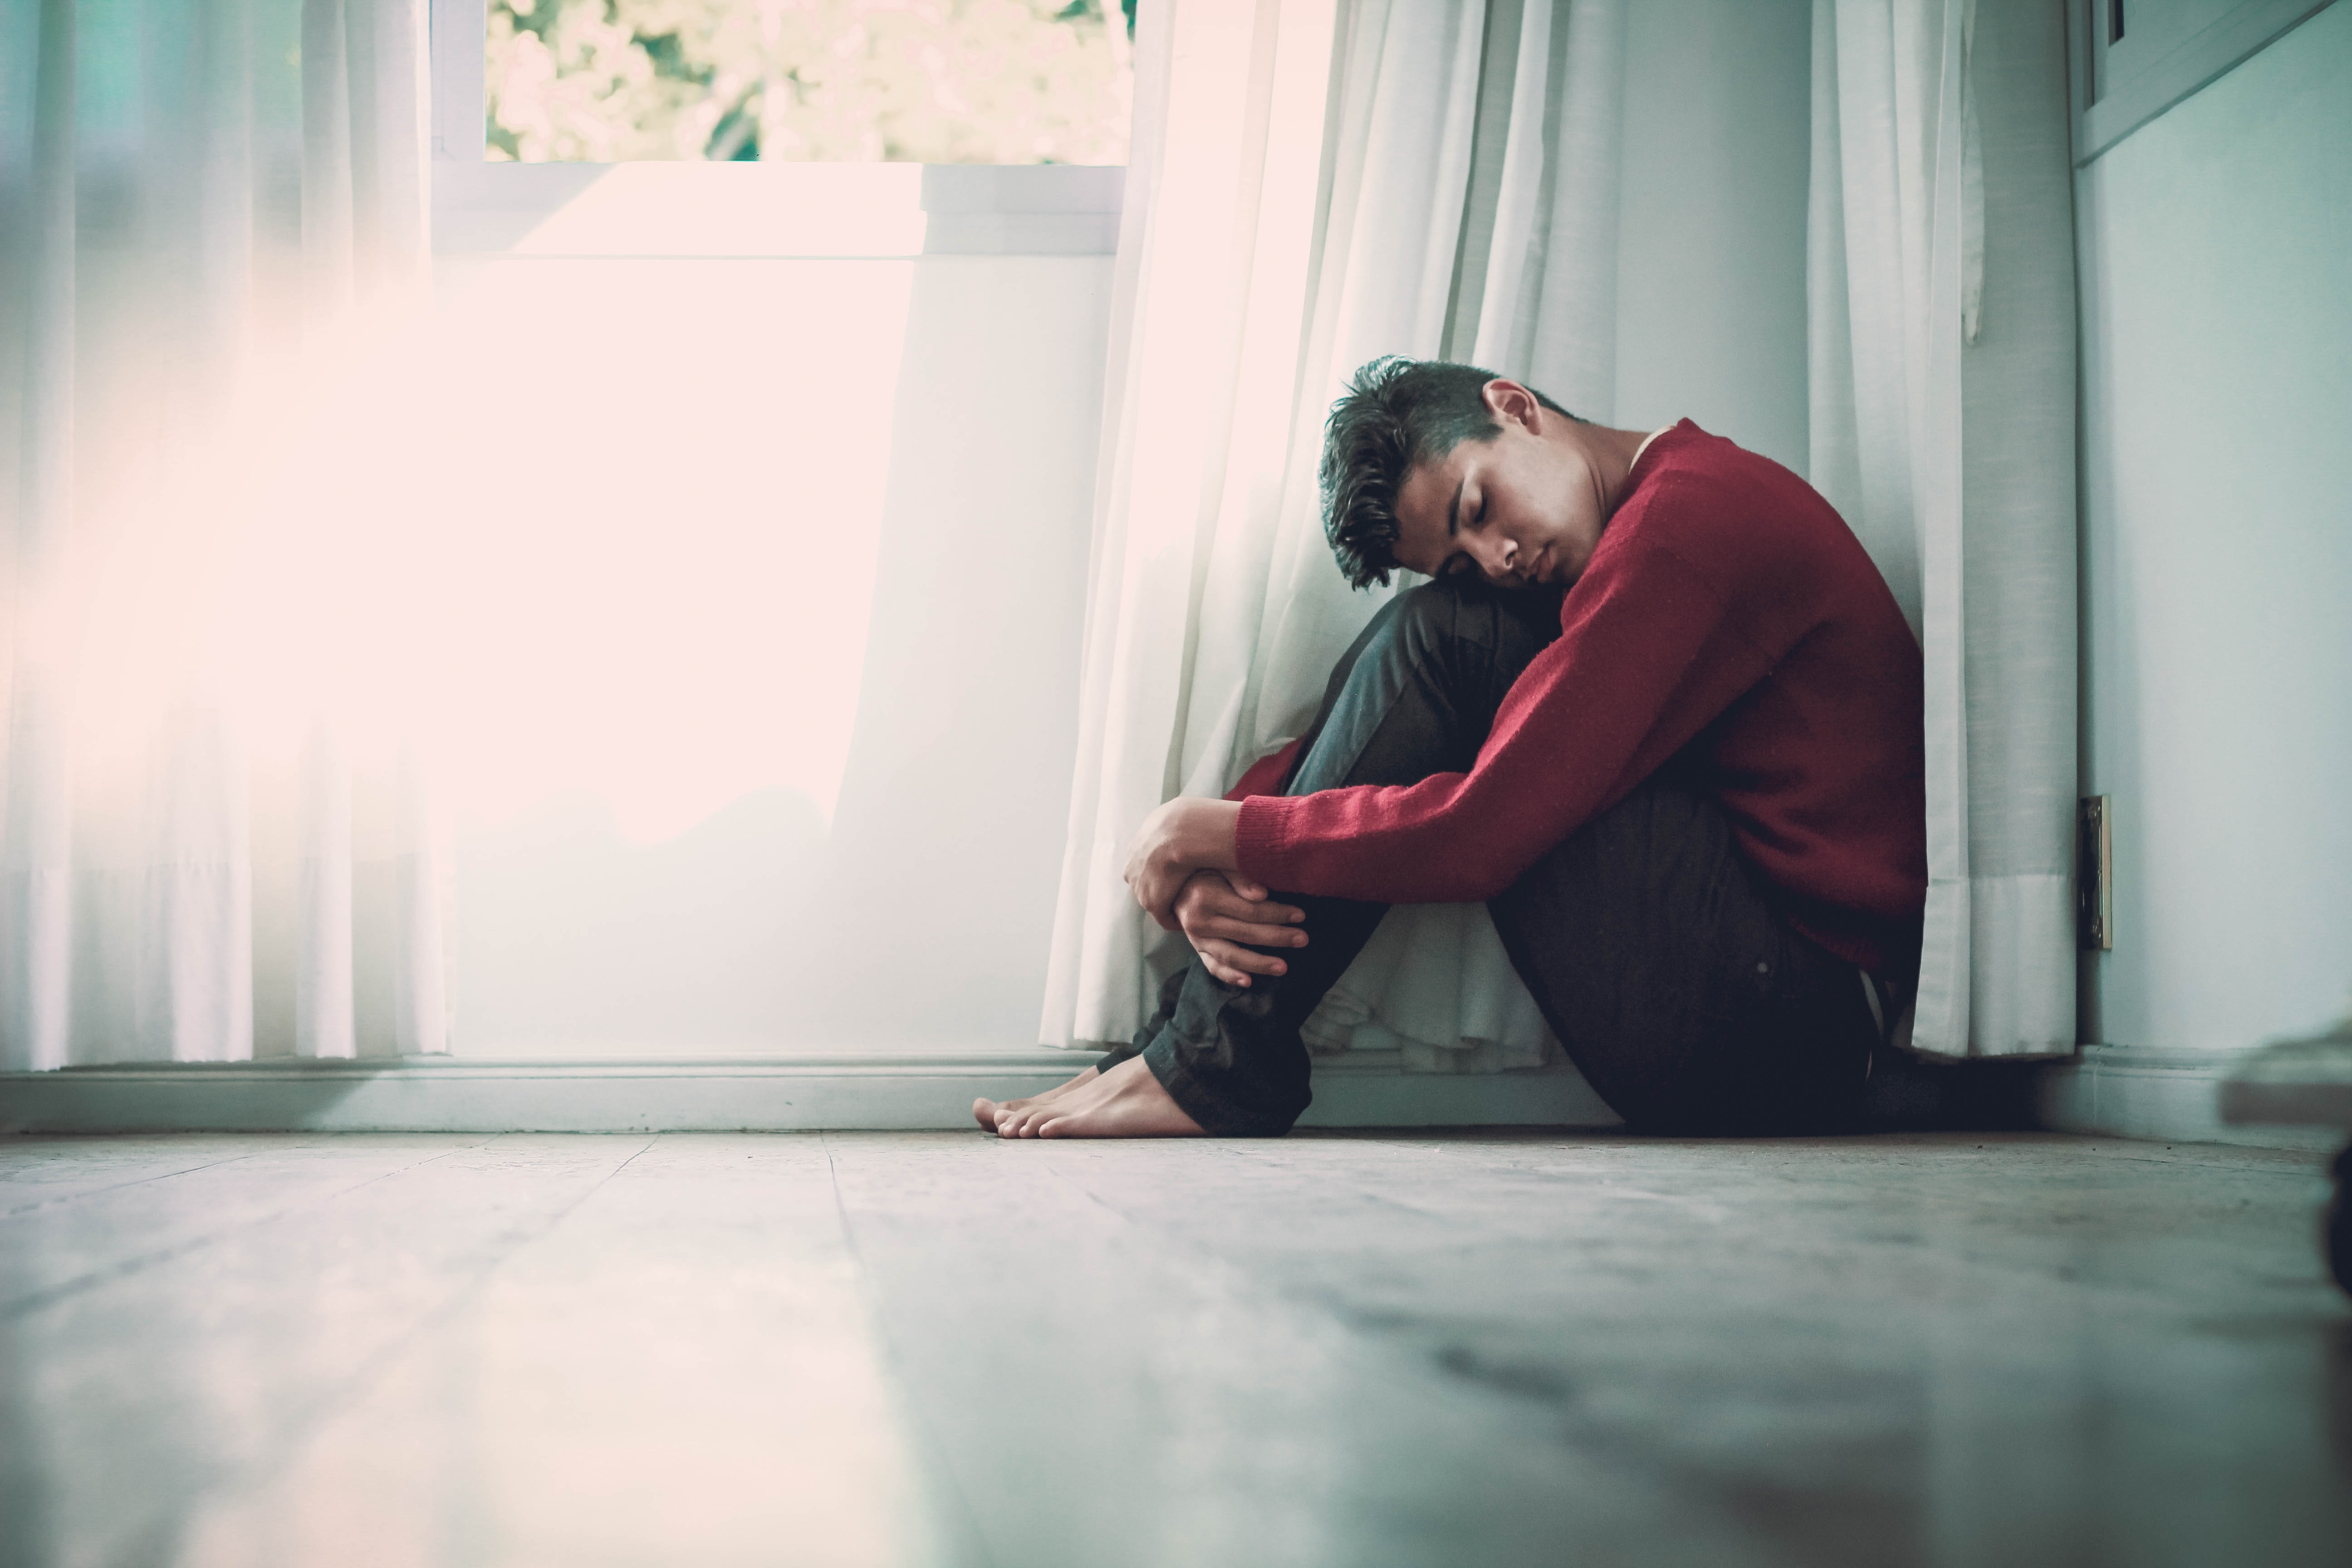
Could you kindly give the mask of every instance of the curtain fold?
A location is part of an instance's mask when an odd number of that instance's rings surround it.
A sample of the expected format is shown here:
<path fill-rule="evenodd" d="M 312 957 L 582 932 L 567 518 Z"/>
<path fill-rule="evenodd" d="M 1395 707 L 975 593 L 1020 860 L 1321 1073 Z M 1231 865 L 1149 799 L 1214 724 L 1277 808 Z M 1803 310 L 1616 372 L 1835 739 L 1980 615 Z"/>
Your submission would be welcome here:
<path fill-rule="evenodd" d="M 1946 1057 L 2066 1054 L 2075 1037 L 2072 870 L 2075 786 L 2075 331 L 2063 16 L 2032 0 L 1814 0 L 1812 158 L 1808 239 L 1811 479 L 1871 550 L 1921 639 L 1925 662 L 1929 887 L 1913 1046 Z"/>
<path fill-rule="evenodd" d="M 9 255 L 0 299 L 0 423 L 17 476 L 0 554 L 6 715 L 0 747 L 0 1068 L 121 1060 L 219 1060 L 289 1052 L 327 1057 L 446 1048 L 439 929 L 439 850 L 414 751 L 386 711 L 354 694 L 369 588 L 351 547 L 387 457 L 345 429 L 336 468 L 315 451 L 422 300 L 427 282 L 425 0 L 7 0 L 0 37 L 0 189 Z"/>
<path fill-rule="evenodd" d="M 1181 936 L 1152 928 L 1119 882 L 1119 849 L 1137 821 L 1173 794 L 1220 795 L 1249 763 L 1303 730 L 1339 655 L 1387 595 L 1351 593 L 1334 568 L 1321 531 L 1316 468 L 1325 413 L 1356 367 L 1383 353 L 1473 358 L 1534 383 L 1589 417 L 1609 418 L 1615 375 L 1616 217 L 1623 47 L 1622 0 L 1360 0 L 1360 4 L 1149 4 L 1140 11 L 1137 119 L 1119 255 L 1082 683 L 1080 746 L 1040 1038 L 1059 1047 L 1125 1040 L 1150 1013 L 1159 977 L 1190 955 Z M 1455 1071 L 1532 1065 L 1558 1053 L 1480 905 L 1395 910 L 1305 1030 L 1316 1050 L 1397 1051 L 1407 1068 Z"/>

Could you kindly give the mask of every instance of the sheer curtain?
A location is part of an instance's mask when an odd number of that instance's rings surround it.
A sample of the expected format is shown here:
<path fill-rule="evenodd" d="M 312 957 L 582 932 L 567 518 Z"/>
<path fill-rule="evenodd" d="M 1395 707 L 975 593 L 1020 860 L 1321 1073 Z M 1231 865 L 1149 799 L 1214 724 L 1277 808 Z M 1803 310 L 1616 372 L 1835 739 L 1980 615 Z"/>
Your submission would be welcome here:
<path fill-rule="evenodd" d="M 0 33 L 0 199 L 5 202 L 0 431 L 15 476 L 0 551 L 5 725 L 0 731 L 0 1068 L 117 1060 L 226 1060 L 263 1054 L 347 1056 L 445 1049 L 437 861 L 416 763 L 383 679 L 386 606 L 402 586 L 386 526 L 403 453 L 369 422 L 396 410 L 395 346 L 426 281 L 425 0 L 8 0 Z"/>
<path fill-rule="evenodd" d="M 2072 206 L 2062 12 L 2037 0 L 1814 0 L 1813 153 L 1809 220 L 1811 478 L 1871 549 L 1922 639 L 1926 673 L 1929 891 L 1913 1046 L 1942 1057 L 2065 1054 L 2074 1041 L 2074 945 L 2071 878 L 2076 778 L 2075 383 Z"/>
<path fill-rule="evenodd" d="M 1137 127 L 1097 516 L 1078 761 L 1042 1037 L 1061 1046 L 1126 1038 L 1184 947 L 1141 919 L 1117 879 L 1123 835 L 1168 795 L 1220 793 L 1247 763 L 1303 726 L 1332 662 L 1379 601 L 1343 588 L 1320 536 L 1312 475 L 1322 416 L 1348 372 L 1379 353 L 1470 359 L 1531 381 L 1587 417 L 1612 418 L 1624 8 L 1616 4 L 1366 0 L 1362 3 L 1145 7 Z M 2074 551 L 2073 265 L 2062 16 L 2036 0 L 1814 0 L 1809 261 L 1811 476 L 1873 550 L 1926 650 L 1931 893 L 1913 1045 L 1943 1056 L 2064 1053 L 2074 1041 Z M 1395 910 L 1307 1030 L 1317 1048 L 1401 1048 L 1407 1066 L 1461 1070 L 1528 1064 L 1551 1047 L 1480 909 L 1446 906 Z"/>
<path fill-rule="evenodd" d="M 1149 1014 L 1159 977 L 1189 952 L 1139 912 L 1118 878 L 1124 836 L 1172 794 L 1221 794 L 1250 762 L 1304 729 L 1338 657 L 1386 595 L 1349 591 L 1322 537 L 1315 471 L 1324 414 L 1354 368 L 1384 353 L 1475 360 L 1536 384 L 1586 417 L 1612 416 L 1622 0 L 1377 0 L 1207 1 L 1141 9 L 1136 131 L 1121 239 L 1083 671 L 1080 743 L 1041 1037 L 1055 1046 L 1125 1040 Z M 1534 1064 L 1557 1052 L 1480 905 L 1395 910 L 1307 1027 L 1316 1049 L 1396 1050 L 1409 1068 L 1474 1071 Z"/>

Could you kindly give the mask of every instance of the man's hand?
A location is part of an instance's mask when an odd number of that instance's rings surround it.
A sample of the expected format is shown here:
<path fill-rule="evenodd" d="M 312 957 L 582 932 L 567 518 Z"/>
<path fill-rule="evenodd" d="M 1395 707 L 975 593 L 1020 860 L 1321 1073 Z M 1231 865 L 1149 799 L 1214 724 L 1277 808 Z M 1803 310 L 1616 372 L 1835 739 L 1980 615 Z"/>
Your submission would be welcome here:
<path fill-rule="evenodd" d="M 1201 869 L 1236 870 L 1235 830 L 1241 808 L 1239 803 L 1180 796 L 1160 806 L 1148 817 L 1130 844 L 1124 876 L 1139 903 L 1165 929 L 1175 930 L 1174 901 L 1192 872 Z"/>
<path fill-rule="evenodd" d="M 1308 934 L 1297 924 L 1304 919 L 1303 910 L 1271 902 L 1269 889 L 1239 873 L 1204 870 L 1193 873 L 1178 896 L 1174 910 L 1183 932 L 1209 972 L 1224 984 L 1248 987 L 1252 973 L 1278 976 L 1287 970 L 1281 957 L 1252 952 L 1251 947 L 1294 947 L 1306 945 Z"/>

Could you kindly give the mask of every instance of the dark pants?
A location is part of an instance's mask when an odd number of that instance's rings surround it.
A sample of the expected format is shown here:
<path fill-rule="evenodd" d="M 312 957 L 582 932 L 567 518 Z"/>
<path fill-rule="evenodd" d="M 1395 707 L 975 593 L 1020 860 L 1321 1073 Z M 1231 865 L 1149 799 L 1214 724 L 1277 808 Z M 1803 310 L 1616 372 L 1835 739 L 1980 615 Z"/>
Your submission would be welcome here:
<path fill-rule="evenodd" d="M 1601 1098 L 1637 1129 L 1683 1132 L 1778 1132 L 1837 1129 L 1853 1121 L 1878 1032 L 1858 971 L 1791 928 L 1738 851 L 1722 810 L 1678 759 L 1551 849 L 1488 907 L 1512 963 L 1567 1052 Z M 1287 788 L 1294 795 L 1348 784 L 1410 784 L 1435 773 L 1468 771 L 1512 681 L 1559 632 L 1559 592 L 1499 590 L 1475 580 L 1426 584 L 1391 599 L 1339 661 Z M 1276 899 L 1305 910 L 1307 947 L 1277 950 L 1288 971 L 1238 988 L 1215 980 L 1197 960 L 1166 983 L 1159 1014 L 1100 1067 L 1139 1053 L 1162 1086 L 1210 1133 L 1280 1135 L 1309 1104 L 1309 1059 L 1298 1029 L 1370 936 L 1387 905 L 1277 890 Z"/>

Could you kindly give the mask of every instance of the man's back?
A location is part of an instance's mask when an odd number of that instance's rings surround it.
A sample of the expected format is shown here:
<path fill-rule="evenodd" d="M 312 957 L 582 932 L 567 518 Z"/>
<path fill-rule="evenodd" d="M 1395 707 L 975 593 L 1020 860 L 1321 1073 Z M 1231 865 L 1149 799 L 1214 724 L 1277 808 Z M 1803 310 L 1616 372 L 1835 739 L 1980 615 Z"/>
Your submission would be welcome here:
<path fill-rule="evenodd" d="M 1869 968 L 1878 965 L 1853 945 L 1885 946 L 1916 923 L 1926 887 L 1921 652 L 1883 577 L 1849 527 L 1818 492 L 1787 468 L 1683 421 L 1652 445 L 1592 563 L 1611 550 L 1670 552 L 1719 595 L 1724 632 L 1757 651 L 1761 672 L 1692 742 L 1693 761 L 1730 816 L 1742 849 L 1766 878 L 1803 905 L 1791 912 L 1809 935 Z"/>

